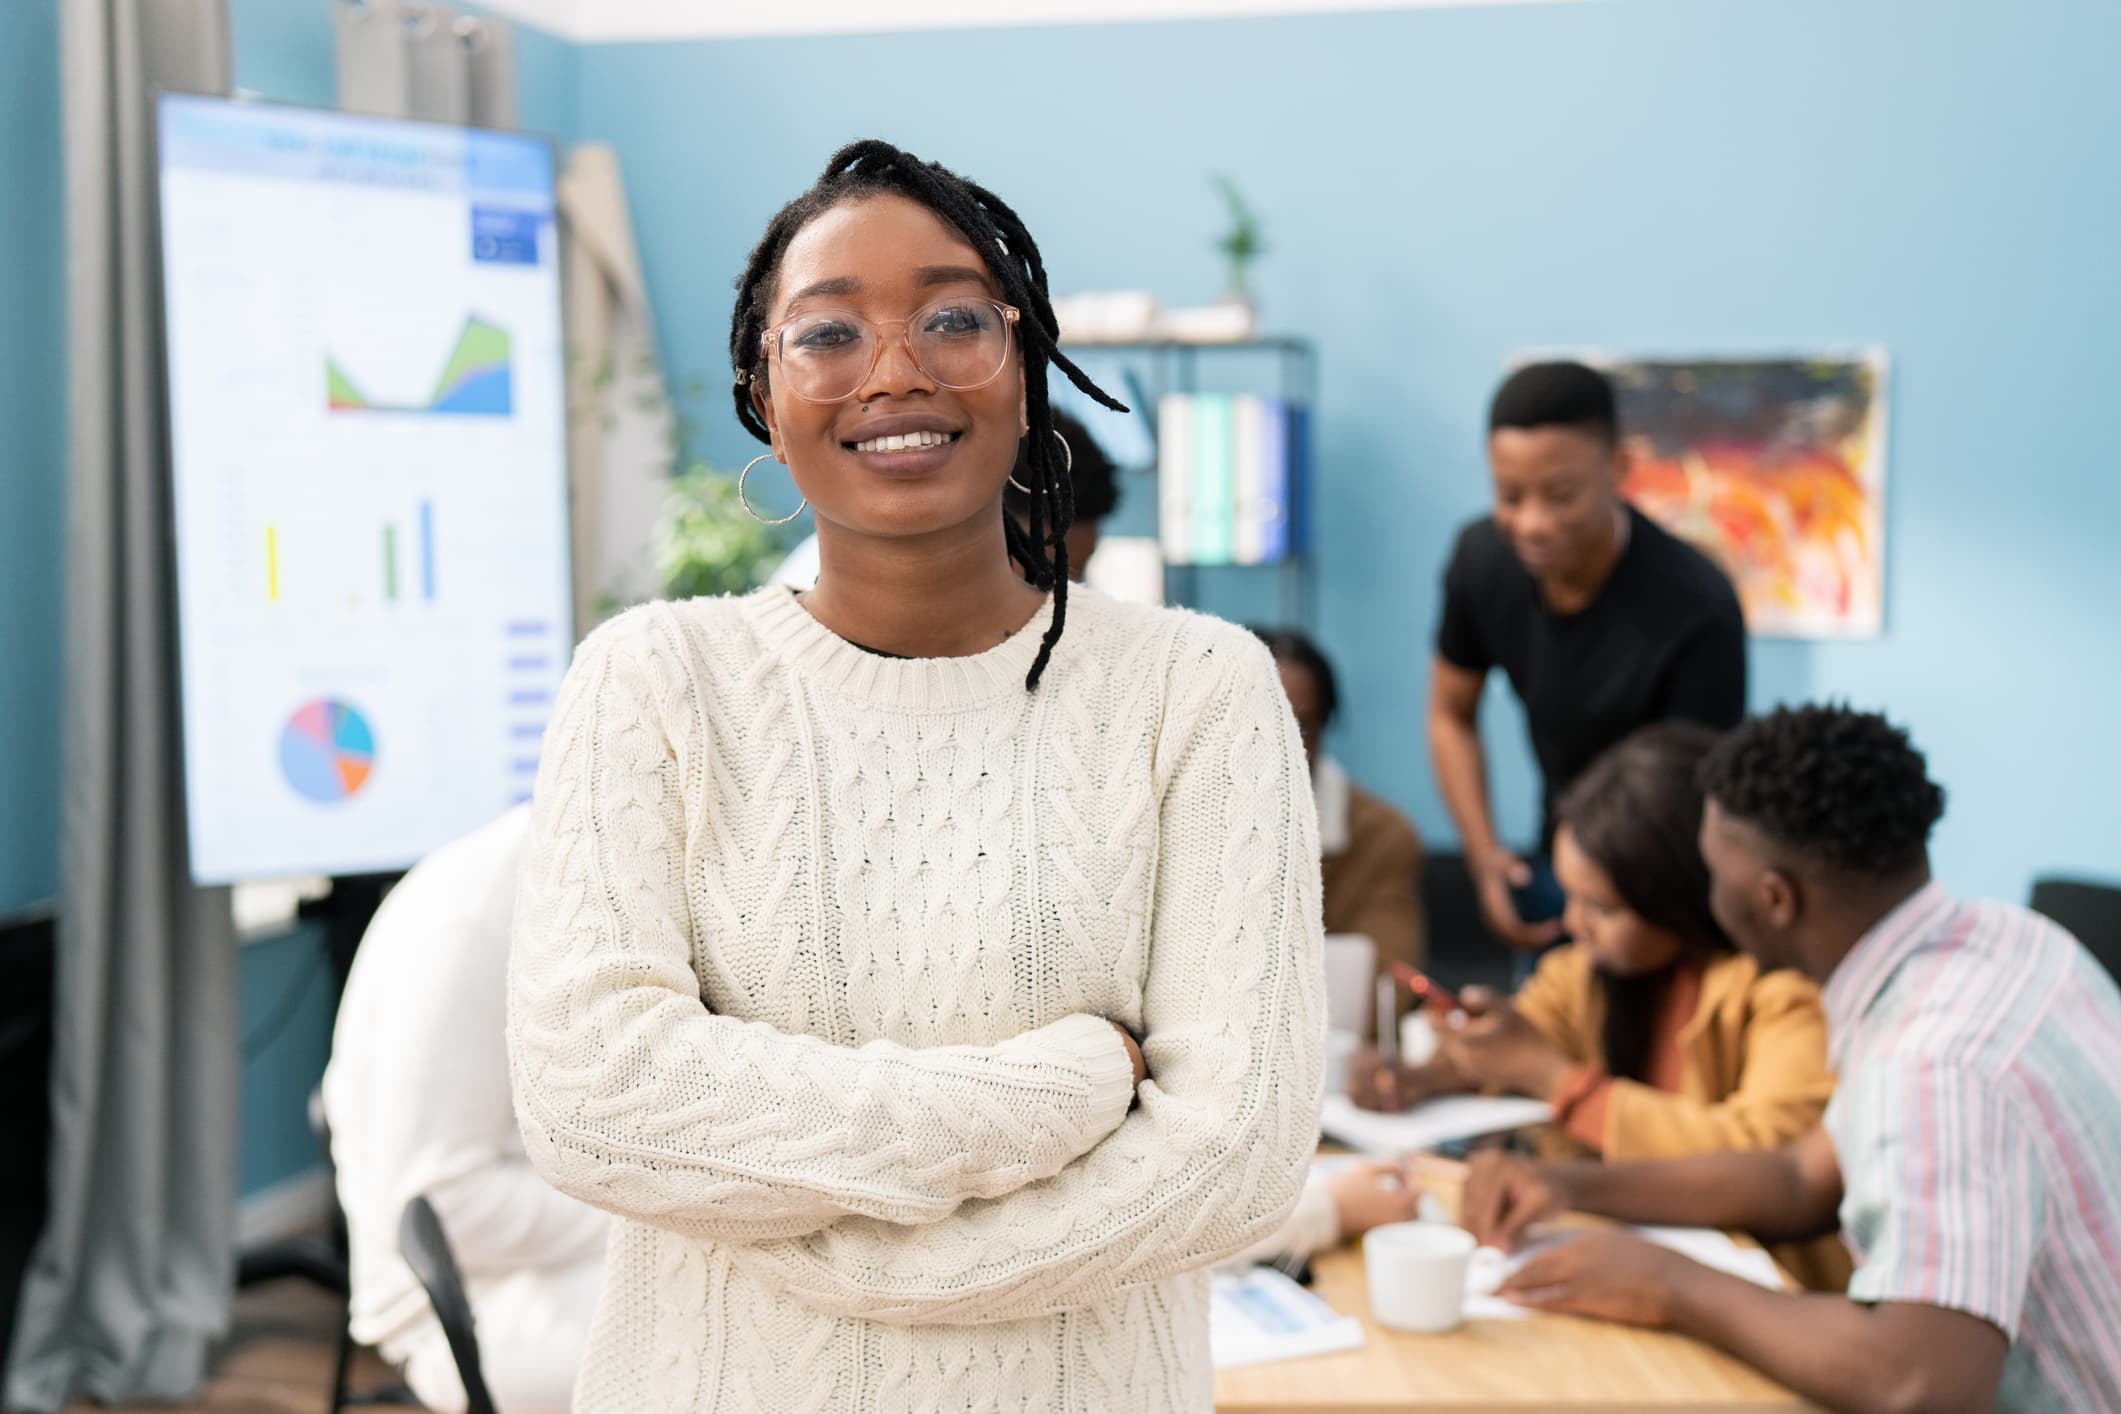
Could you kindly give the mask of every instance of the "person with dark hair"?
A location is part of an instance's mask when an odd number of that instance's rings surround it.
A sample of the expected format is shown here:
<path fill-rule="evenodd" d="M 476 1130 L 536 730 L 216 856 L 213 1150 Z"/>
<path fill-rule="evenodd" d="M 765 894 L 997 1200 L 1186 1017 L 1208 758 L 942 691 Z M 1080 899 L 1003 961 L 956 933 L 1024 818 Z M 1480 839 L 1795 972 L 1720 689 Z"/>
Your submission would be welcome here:
<path fill-rule="evenodd" d="M 815 516 L 822 560 L 815 589 L 642 606 L 597 630 L 577 652 L 546 738 L 517 902 L 508 1017 L 515 1096 L 528 1156 L 555 1188 L 615 1214 L 604 1291 L 575 1398 L 578 1410 L 1197 1409 L 1212 1401 L 1207 1268 L 1275 1231 L 1298 1195 L 1315 1142 L 1325 1033 L 1315 821 L 1298 737 L 1266 649 L 1240 627 L 1070 589 L 1071 459 L 1046 398 L 1050 368 L 1109 403 L 1060 350 L 1040 250 L 1015 213 L 991 190 L 879 141 L 837 152 L 815 184 L 773 217 L 739 281 L 729 341 L 738 417 L 786 467 Z M 1002 508 L 1012 473 L 1028 499 L 1021 525 Z"/>
<path fill-rule="evenodd" d="M 1380 971 L 1394 961 L 1420 967 L 1425 957 L 1424 923 L 1418 888 L 1423 850 L 1415 828 L 1402 812 L 1356 785 L 1343 766 L 1324 749 L 1325 734 L 1339 712 L 1340 698 L 1336 674 L 1322 650 L 1302 631 L 1285 629 L 1255 629 L 1276 662 L 1305 750 L 1319 822 L 1325 932 L 1366 936 L 1376 947 Z"/>
<path fill-rule="evenodd" d="M 1818 988 L 1796 972 L 1769 970 L 1737 950 L 1711 913 L 1709 875 L 1696 846 L 1704 802 L 1695 774 L 1718 738 L 1710 728 L 1674 722 L 1642 729 L 1602 755 L 1561 798 L 1554 856 L 1571 942 L 1547 952 L 1533 976 L 1507 1001 L 1482 987 L 1464 990 L 1465 1024 L 1438 1026 L 1439 1054 L 1427 1064 L 1381 1074 L 1367 1055 L 1350 1071 L 1375 1083 L 1357 1086 L 1357 1103 L 1395 1109 L 1437 1094 L 1496 1088 L 1550 1101 L 1564 1137 L 1547 1151 L 1623 1161 L 1777 1146 L 1815 1127 L 1834 1089 Z M 1831 1288 L 1847 1278 L 1848 1264 L 1831 1238 L 1776 1253 L 1811 1287 Z"/>
<path fill-rule="evenodd" d="M 1560 796 L 1600 753 L 1642 725 L 1682 719 L 1728 729 L 1743 716 L 1746 686 L 1745 631 L 1740 604 L 1727 578 L 1708 558 L 1627 504 L 1619 490 L 1626 471 L 1613 388 L 1603 373 L 1563 361 L 1522 367 L 1503 383 L 1490 406 L 1489 445 L 1494 512 L 1462 530 L 1446 572 L 1428 708 L 1428 733 L 1434 764 L 1490 929 L 1520 954 L 1520 976 L 1535 953 L 1563 936 L 1559 897 L 1544 869 L 1510 849 L 1496 830 L 1477 712 L 1488 673 L 1499 667 L 1522 703 L 1543 785 L 1539 849 L 1551 847 Z"/>
<path fill-rule="evenodd" d="M 1716 740 L 1715 732 L 1686 723 L 1643 728 L 1599 758 L 1562 799 L 1554 859 L 1566 896 L 1571 943 L 1550 951 L 1515 997 L 1506 1001 L 1484 988 L 1468 988 L 1462 998 L 1470 1020 L 1438 1027 L 1439 1055 L 1426 1064 L 1381 1074 L 1367 1056 L 1354 1073 L 1374 1080 L 1358 1089 L 1357 1102 L 1392 1109 L 1441 1093 L 1496 1087 L 1550 1101 L 1574 1150 L 1619 1160 L 1774 1146 L 1815 1126 L 1833 1090 L 1818 989 L 1795 973 L 1769 971 L 1736 949 L 1711 914 L 1709 877 L 1696 846 L 1704 802 L 1694 774 Z"/>
<path fill-rule="evenodd" d="M 2110 1411 L 2121 1409 L 2121 1099 L 2121 991 L 2078 941 L 2045 918 L 2009 904 L 1959 902 L 1931 877 L 1927 844 L 1945 800 L 1906 733 L 1878 715 L 1810 705 L 1755 718 L 1717 747 L 1700 767 L 1708 803 L 1699 833 L 1716 919 L 1763 967 L 1796 967 L 1822 984 L 1839 1086 L 1821 1126 L 1782 1148 L 1648 1163 L 1542 1165 L 1483 1155 L 1468 1178 L 1465 1218 L 1481 1240 L 1514 1247 L 1530 1224 L 1567 1208 L 1638 1222 L 1696 1224 L 1793 1239 L 1841 1225 L 1856 1262 L 1843 1296 L 1795 1296 L 1754 1286 L 1617 1231 L 1601 1231 L 1533 1256 L 1503 1289 L 1526 1306 L 1677 1329 L 1730 1352 L 1826 1408 L 1855 1411 Z"/>

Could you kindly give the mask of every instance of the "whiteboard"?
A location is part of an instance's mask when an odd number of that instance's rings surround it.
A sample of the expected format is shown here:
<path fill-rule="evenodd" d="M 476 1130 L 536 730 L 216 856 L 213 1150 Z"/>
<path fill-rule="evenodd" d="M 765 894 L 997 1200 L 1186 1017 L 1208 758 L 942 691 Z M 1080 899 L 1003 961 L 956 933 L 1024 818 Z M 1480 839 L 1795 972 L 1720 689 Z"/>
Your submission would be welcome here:
<path fill-rule="evenodd" d="M 543 732 L 572 644 L 566 498 L 564 372 L 552 148 L 540 137 L 172 94 L 158 100 L 161 245 L 190 871 L 201 884 L 308 873 L 356 874 L 403 868 L 531 795 Z"/>

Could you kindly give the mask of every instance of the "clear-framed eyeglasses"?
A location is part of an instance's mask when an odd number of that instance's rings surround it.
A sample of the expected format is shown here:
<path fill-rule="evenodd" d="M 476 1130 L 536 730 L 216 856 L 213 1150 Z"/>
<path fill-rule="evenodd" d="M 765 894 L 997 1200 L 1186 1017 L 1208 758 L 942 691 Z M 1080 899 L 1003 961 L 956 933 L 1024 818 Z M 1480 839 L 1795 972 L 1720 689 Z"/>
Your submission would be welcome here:
<path fill-rule="evenodd" d="M 1019 309 L 984 297 L 951 297 L 931 303 L 906 320 L 876 323 L 851 312 L 826 310 L 802 313 L 766 330 L 761 337 L 761 354 L 770 360 L 785 389 L 808 402 L 835 403 L 855 395 L 872 374 L 883 352 L 888 330 L 897 329 L 918 369 L 941 388 L 964 392 L 985 386 L 1001 373 L 1009 353 L 1012 327 L 1021 318 Z"/>

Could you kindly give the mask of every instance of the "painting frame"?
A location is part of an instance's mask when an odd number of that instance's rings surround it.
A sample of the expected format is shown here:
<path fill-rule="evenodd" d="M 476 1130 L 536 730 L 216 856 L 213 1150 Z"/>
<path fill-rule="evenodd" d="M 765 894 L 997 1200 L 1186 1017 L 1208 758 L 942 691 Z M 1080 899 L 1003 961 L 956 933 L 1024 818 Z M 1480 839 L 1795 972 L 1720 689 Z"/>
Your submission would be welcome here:
<path fill-rule="evenodd" d="M 1659 524 L 1709 555 L 1734 582 L 1753 636 L 1813 640 L 1873 640 L 1885 634 L 1888 473 L 1891 361 L 1883 346 L 1866 345 L 1801 353 L 1625 354 L 1606 349 L 1537 354 L 1538 358 L 1572 357 L 1609 375 L 1619 401 L 1622 445 L 1629 457 L 1622 494 Z"/>

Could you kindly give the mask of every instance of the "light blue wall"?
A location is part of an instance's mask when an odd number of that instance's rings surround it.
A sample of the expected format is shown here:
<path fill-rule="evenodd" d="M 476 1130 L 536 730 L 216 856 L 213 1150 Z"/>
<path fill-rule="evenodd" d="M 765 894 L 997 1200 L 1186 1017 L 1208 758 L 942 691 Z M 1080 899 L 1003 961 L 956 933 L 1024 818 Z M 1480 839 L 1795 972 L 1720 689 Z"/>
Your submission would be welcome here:
<path fill-rule="evenodd" d="M 281 935 L 249 943 L 240 952 L 238 977 L 243 1059 L 240 1117 L 240 1192 L 247 1197 L 318 1167 L 325 1159 L 308 1117 L 309 1096 L 321 1080 L 329 1052 L 334 1012 L 333 981 L 327 955 L 327 936 L 322 923 L 305 922 Z"/>
<path fill-rule="evenodd" d="M 7 175 L 0 201 L 0 382 L 0 484 L 6 491 L 0 514 L 0 759 L 0 919 L 49 900 L 57 891 L 58 739 L 60 716 L 61 562 L 65 498 L 65 329 L 58 70 L 57 0 L 21 0 L 0 27 L 0 171 Z"/>
<path fill-rule="evenodd" d="M 332 0 L 228 0 L 235 84 L 239 88 L 278 101 L 329 107 L 336 103 L 336 70 Z"/>
<path fill-rule="evenodd" d="M 2114 540 L 2121 531 L 2121 418 L 2114 415 L 2112 331 L 2121 325 L 2121 10 L 2098 0 L 1615 0 L 1274 19 L 606 46 L 579 52 L 578 131 L 620 146 L 671 368 L 707 379 L 706 448 L 732 467 L 754 454 L 722 404 L 730 282 L 770 213 L 851 136 L 881 134 L 978 177 L 1009 198 L 1039 236 L 1058 289 L 1148 287 L 1174 303 L 1211 297 L 1222 273 L 1208 246 L 1221 220 L 1203 170 L 1233 171 L 1269 224 L 1258 285 L 1270 325 L 1316 338 L 1323 356 L 1320 519 L 1322 625 L 1353 702 L 1339 748 L 1357 773 L 1409 807 L 1432 840 L 1450 836 L 1423 749 L 1420 712 L 1441 561 L 1456 525 L 1483 510 L 1482 404 L 1512 349 L 1582 344 L 1648 352 L 1773 351 L 1882 342 L 1894 358 L 1887 635 L 1867 644 L 1760 643 L 1754 651 L 1755 702 L 1828 695 L 1886 707 L 1912 725 L 1953 796 L 1938 858 L 1957 888 L 2016 898 L 2050 866 L 2121 874 L 2121 761 L 2112 724 L 2121 678 Z M 1496 707 L 1504 818 L 1528 829 L 1534 789 L 1510 710 Z"/>

